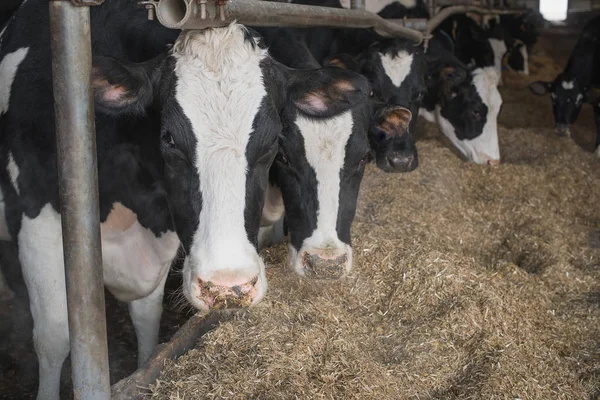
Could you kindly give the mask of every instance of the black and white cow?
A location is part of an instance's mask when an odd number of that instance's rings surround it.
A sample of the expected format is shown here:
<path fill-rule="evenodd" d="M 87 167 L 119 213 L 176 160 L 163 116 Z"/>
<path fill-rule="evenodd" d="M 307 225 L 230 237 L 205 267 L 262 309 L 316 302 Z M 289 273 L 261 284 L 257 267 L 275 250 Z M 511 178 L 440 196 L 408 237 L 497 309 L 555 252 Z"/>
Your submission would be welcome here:
<path fill-rule="evenodd" d="M 374 151 L 377 165 L 381 169 L 387 172 L 409 172 L 418 167 L 418 157 L 413 132 L 407 124 L 413 120 L 412 116 L 419 110 L 412 99 L 420 99 L 424 93 L 424 60 L 421 50 L 408 41 L 400 40 L 383 39 L 370 30 L 317 28 L 296 30 L 316 60 L 326 65 L 351 69 L 364 75 L 368 78 L 373 88 L 373 96 L 376 121 L 372 125 L 369 134 L 369 140 Z M 339 0 L 294 0 L 293 3 L 343 8 Z M 410 116 L 405 111 L 396 112 L 401 108 L 411 110 Z"/>
<path fill-rule="evenodd" d="M 533 13 L 528 13 L 519 15 L 507 15 L 485 16 L 483 19 L 483 25 L 489 37 L 489 40 L 494 50 L 495 59 L 501 61 L 501 66 L 508 69 L 525 75 L 529 75 L 529 54 L 537 40 L 538 35 L 536 17 Z"/>
<path fill-rule="evenodd" d="M 371 154 L 367 137 L 372 112 L 369 98 L 364 95 L 370 93 L 370 86 L 366 78 L 353 72 L 337 68 L 324 68 L 322 72 L 346 77 L 335 84 L 343 91 L 351 91 L 357 88 L 354 99 L 348 96 L 346 101 L 337 101 L 335 107 L 323 108 L 323 112 L 317 117 L 308 115 L 294 104 L 290 104 L 281 111 L 284 124 L 279 140 L 279 151 L 270 171 L 270 182 L 264 205 L 259 242 L 264 245 L 282 241 L 284 212 L 290 239 L 288 261 L 291 267 L 301 275 L 313 278 L 339 278 L 350 272 L 352 265 L 352 254 L 350 228 L 354 217 L 360 184 L 366 163 L 370 160 Z M 316 70 L 322 67 L 312 56 L 302 39 L 291 29 L 274 28 L 257 30 L 265 39 L 271 53 L 275 59 L 290 67 Z M 319 90 L 320 84 L 315 82 L 315 90 Z M 338 93 L 332 92 L 327 95 L 336 97 Z"/>
<path fill-rule="evenodd" d="M 438 28 L 426 54 L 427 64 L 427 94 L 423 100 L 419 114 L 431 122 L 437 122 L 442 132 L 467 159 L 475 163 L 495 165 L 500 162 L 500 153 L 497 128 L 497 118 L 503 101 L 497 88 L 500 77 L 495 68 L 493 51 L 481 29 L 472 20 L 465 16 L 454 16 Z M 404 18 L 407 6 L 389 5 L 379 13 L 387 18 Z M 419 14 L 412 12 L 413 17 L 427 17 L 427 14 Z M 466 68 L 465 63 L 473 63 L 470 68 Z M 414 8 L 418 8 L 418 0 Z"/>
<path fill-rule="evenodd" d="M 600 80 L 600 17 L 596 17 L 588 22 L 584 28 L 576 44 L 564 69 L 553 82 L 537 81 L 530 84 L 529 88 L 535 95 L 544 95 L 551 94 L 553 114 L 558 134 L 570 136 L 570 127 L 577 119 L 583 104 L 587 103 L 592 105 L 597 127 L 596 153 L 600 158 L 600 98 L 599 94 Z"/>
<path fill-rule="evenodd" d="M 311 122 L 334 110 L 368 101 L 369 89 L 365 81 L 340 69 L 302 71 L 288 68 L 271 59 L 257 34 L 235 23 L 226 28 L 179 32 L 168 30 L 148 20 L 144 7 L 128 0 L 113 0 L 91 9 L 92 48 L 94 53 L 93 82 L 96 104 L 96 121 L 104 284 L 118 299 L 128 302 L 138 341 L 138 364 L 144 363 L 156 344 L 166 275 L 181 243 L 184 250 L 183 292 L 193 306 L 204 310 L 257 304 L 265 295 L 267 287 L 264 265 L 257 252 L 257 239 L 270 167 L 279 150 L 278 138 L 284 124 L 279 112 L 292 104 Z M 34 321 L 34 342 L 39 362 L 39 399 L 58 399 L 61 368 L 69 348 L 62 242 L 58 198 L 48 8 L 44 0 L 29 0 L 23 4 L 3 35 L 0 56 L 0 180 L 4 211 L 0 225 L 7 226 L 5 239 L 12 238 L 17 243 Z M 357 158 L 348 158 L 360 168 L 362 154 Z"/>

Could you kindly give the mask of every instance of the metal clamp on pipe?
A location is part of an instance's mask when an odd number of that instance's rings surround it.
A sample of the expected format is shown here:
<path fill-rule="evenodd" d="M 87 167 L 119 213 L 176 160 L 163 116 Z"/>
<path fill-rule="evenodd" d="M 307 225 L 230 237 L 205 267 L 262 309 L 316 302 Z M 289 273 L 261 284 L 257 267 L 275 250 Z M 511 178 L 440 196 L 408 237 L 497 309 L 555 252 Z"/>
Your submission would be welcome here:
<path fill-rule="evenodd" d="M 82 7 L 93 6 L 97 6 L 103 4 L 105 0 L 50 0 L 50 2 L 59 1 L 70 1 L 73 6 Z"/>

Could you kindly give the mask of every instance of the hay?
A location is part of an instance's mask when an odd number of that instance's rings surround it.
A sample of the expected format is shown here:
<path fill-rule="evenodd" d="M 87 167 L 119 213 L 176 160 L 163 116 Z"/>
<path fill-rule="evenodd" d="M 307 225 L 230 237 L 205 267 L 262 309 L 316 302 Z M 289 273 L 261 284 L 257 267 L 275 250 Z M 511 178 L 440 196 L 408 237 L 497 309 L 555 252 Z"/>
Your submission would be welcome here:
<path fill-rule="evenodd" d="M 281 246 L 263 251 L 270 287 L 267 299 L 256 308 L 243 311 L 200 339 L 196 349 L 174 361 L 167 362 L 165 372 L 148 397 L 158 399 L 242 398 L 283 399 L 295 398 L 360 399 L 596 399 L 600 392 L 600 198 L 598 161 L 570 140 L 556 137 L 550 127 L 531 129 L 500 129 L 503 164 L 493 169 L 464 163 L 437 140 L 425 139 L 418 143 L 421 165 L 414 173 L 400 175 L 383 174 L 370 165 L 364 178 L 354 230 L 354 273 L 343 282 L 325 283 L 301 279 L 284 267 L 286 248 Z M 544 118 L 551 118 L 547 104 Z"/>

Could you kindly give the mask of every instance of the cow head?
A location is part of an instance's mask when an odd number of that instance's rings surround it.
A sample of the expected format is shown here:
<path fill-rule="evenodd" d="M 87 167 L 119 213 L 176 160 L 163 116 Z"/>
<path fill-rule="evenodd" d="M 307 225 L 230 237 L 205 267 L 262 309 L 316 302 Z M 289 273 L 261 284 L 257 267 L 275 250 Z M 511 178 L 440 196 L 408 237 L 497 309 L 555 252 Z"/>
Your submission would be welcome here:
<path fill-rule="evenodd" d="M 341 68 L 324 68 L 304 71 L 288 70 L 288 76 L 290 100 L 286 102 L 281 114 L 283 130 L 279 138 L 279 151 L 271 170 L 271 182 L 280 190 L 284 205 L 288 231 L 290 235 L 289 263 L 298 274 L 311 278 L 337 279 L 347 274 L 352 266 L 352 253 L 350 237 L 350 228 L 354 217 L 359 188 L 365 165 L 369 160 L 371 152 L 367 138 L 367 131 L 371 120 L 370 85 L 363 76 Z"/>
<path fill-rule="evenodd" d="M 428 119 L 437 121 L 443 133 L 466 158 L 474 163 L 494 165 L 500 163 L 500 156 L 497 126 L 497 118 L 502 104 L 502 100 L 497 88 L 499 78 L 497 72 L 491 67 L 471 71 L 455 65 L 438 64 L 429 71 L 433 71 L 428 77 L 428 85 L 429 89 L 425 101 L 428 110 L 434 111 L 434 115 Z"/>
<path fill-rule="evenodd" d="M 511 48 L 507 50 L 503 57 L 503 65 L 508 69 L 520 73 L 524 75 L 529 75 L 528 62 L 528 52 L 527 47 L 524 43 L 519 40 L 515 40 Z"/>
<path fill-rule="evenodd" d="M 425 69 L 425 60 L 420 48 L 405 40 L 393 39 L 386 39 L 374 43 L 354 60 L 344 55 L 338 55 L 328 58 L 324 63 L 347 68 L 351 68 L 367 77 L 373 88 L 373 99 L 375 119 L 369 131 L 369 142 L 375 153 L 377 166 L 387 172 L 410 172 L 418 166 L 418 158 L 413 131 L 415 122 L 411 117 L 417 113 L 425 91 L 424 73 Z"/>
<path fill-rule="evenodd" d="M 540 96 L 550 94 L 551 96 L 553 113 L 556 127 L 558 134 L 562 136 L 569 136 L 571 126 L 576 120 L 580 112 L 582 104 L 586 101 L 595 105 L 596 89 L 589 87 L 585 87 L 579 82 L 577 78 L 560 74 L 553 82 L 539 81 L 534 82 L 529 85 L 530 92 Z"/>
<path fill-rule="evenodd" d="M 183 274 L 183 292 L 193 306 L 205 310 L 220 308 L 253 305 L 262 300 L 267 288 L 264 265 L 257 253 L 257 235 L 269 168 L 278 151 L 277 137 L 281 130 L 281 123 L 272 99 L 272 80 L 264 77 L 270 73 L 267 52 L 256 37 L 240 25 L 234 24 L 224 28 L 182 32 L 171 49 L 154 59 L 139 65 L 108 58 L 94 59 L 93 80 L 97 111 L 119 116 L 144 113 L 159 120 L 156 131 L 147 134 L 160 136 L 160 147 L 164 163 L 164 173 L 173 220 L 185 251 Z"/>

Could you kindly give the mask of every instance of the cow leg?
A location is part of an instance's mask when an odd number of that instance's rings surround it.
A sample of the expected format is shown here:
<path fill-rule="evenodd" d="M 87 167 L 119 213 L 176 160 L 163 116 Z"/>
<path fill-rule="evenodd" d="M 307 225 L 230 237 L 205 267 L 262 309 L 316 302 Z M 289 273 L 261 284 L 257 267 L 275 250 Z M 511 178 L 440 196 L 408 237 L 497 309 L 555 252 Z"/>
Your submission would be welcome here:
<path fill-rule="evenodd" d="M 35 218 L 31 219 L 24 215 L 22 221 L 21 229 L 18 236 L 19 254 L 24 280 L 27 287 L 30 300 L 30 307 L 34 323 L 33 332 L 34 346 L 37 354 L 39 366 L 39 383 L 37 399 L 59 400 L 60 379 L 63 363 L 70 349 L 65 277 L 60 216 L 48 203 Z"/>
<path fill-rule="evenodd" d="M 5 204 L 3 198 L 0 201 L 0 240 L 5 241 L 11 241 L 11 236 L 9 232 L 8 227 L 5 216 Z M 0 301 L 6 301 L 10 300 L 14 298 L 14 294 L 8 285 L 0 267 Z M 3 196 L 2 192 L 0 189 L 0 196 Z"/>
<path fill-rule="evenodd" d="M 1 270 L 0 271 L 0 301 L 8 301 L 14 298 L 14 293 L 10 288 L 7 283 L 5 278 Z"/>
<path fill-rule="evenodd" d="M 596 140 L 596 144 L 595 155 L 600 158 L 600 103 L 596 105 L 595 105 L 593 109 L 597 132 Z"/>
<path fill-rule="evenodd" d="M 284 216 L 282 216 L 271 225 L 267 226 L 263 226 L 259 228 L 258 239 L 259 249 L 261 249 L 275 245 L 281 243 L 285 240 L 284 226 Z"/>
<path fill-rule="evenodd" d="M 138 367 L 141 367 L 151 355 L 158 343 L 158 338 L 161 318 L 163 307 L 163 299 L 164 289 L 169 269 L 167 268 L 160 282 L 153 292 L 146 297 L 130 302 L 129 307 L 130 315 L 133 323 L 137 338 L 138 348 Z"/>

